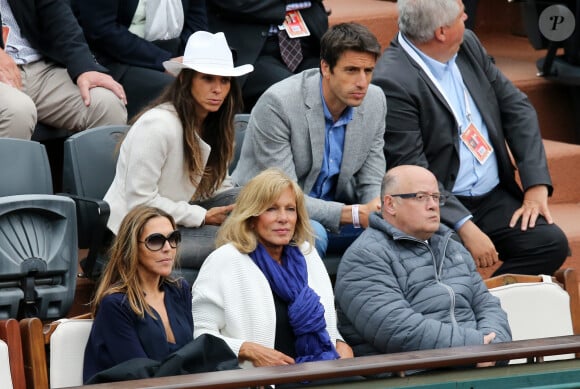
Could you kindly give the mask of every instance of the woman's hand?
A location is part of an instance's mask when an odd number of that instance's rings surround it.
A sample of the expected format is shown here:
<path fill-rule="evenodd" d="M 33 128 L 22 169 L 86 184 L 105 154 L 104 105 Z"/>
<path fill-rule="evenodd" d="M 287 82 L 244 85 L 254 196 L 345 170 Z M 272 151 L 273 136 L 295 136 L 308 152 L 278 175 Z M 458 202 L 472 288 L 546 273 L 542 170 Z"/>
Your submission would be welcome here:
<path fill-rule="evenodd" d="M 352 348 L 345 342 L 337 339 L 336 344 L 336 350 L 339 355 L 341 359 L 348 358 L 353 358 L 354 356 Z"/>
<path fill-rule="evenodd" d="M 276 350 L 251 342 L 244 342 L 240 348 L 238 356 L 239 361 L 250 360 L 255 367 L 270 366 L 276 366 L 293 364 L 295 363 L 294 359 Z"/>
<path fill-rule="evenodd" d="M 213 207 L 206 211 L 205 220 L 205 224 L 212 225 L 220 225 L 224 222 L 226 218 L 233 209 L 235 204 L 225 206 Z"/>

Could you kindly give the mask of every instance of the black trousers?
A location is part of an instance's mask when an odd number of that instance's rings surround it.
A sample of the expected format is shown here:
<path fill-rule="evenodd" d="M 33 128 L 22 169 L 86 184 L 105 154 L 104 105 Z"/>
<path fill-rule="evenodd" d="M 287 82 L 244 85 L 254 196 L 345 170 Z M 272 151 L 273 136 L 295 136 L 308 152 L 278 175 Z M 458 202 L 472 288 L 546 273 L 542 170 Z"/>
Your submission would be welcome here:
<path fill-rule="evenodd" d="M 473 214 L 473 222 L 485 233 L 489 236 L 498 251 L 500 260 L 503 262 L 493 275 L 497 275 L 509 273 L 538 275 L 543 274 L 552 275 L 562 264 L 569 254 L 569 248 L 567 239 L 563 231 L 555 224 L 548 224 L 542 216 L 538 217 L 535 228 L 529 228 L 525 231 L 521 231 L 521 219 L 512 229 L 508 226 L 514 211 L 520 207 L 523 202 L 499 186 L 484 196 L 467 197 L 461 196 L 456 196 Z"/>
<path fill-rule="evenodd" d="M 112 77 L 123 86 L 127 97 L 127 105 L 128 119 L 131 119 L 151 102 L 158 97 L 161 93 L 175 78 L 169 74 L 158 70 L 118 63 L 108 63 L 106 65 L 110 71 Z"/>

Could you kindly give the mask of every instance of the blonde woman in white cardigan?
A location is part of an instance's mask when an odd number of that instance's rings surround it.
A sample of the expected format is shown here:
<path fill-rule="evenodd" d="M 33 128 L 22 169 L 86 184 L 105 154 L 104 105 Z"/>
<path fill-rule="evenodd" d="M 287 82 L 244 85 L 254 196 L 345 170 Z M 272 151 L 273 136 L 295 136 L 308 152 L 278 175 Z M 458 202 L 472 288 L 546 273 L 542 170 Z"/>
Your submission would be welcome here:
<path fill-rule="evenodd" d="M 272 366 L 352 356 L 352 349 L 342 341 L 337 329 L 332 286 L 322 260 L 312 246 L 313 236 L 305 206 L 303 193 L 297 184 L 278 169 L 268 169 L 250 180 L 239 194 L 235 208 L 218 233 L 217 243 L 219 247 L 206 259 L 193 286 L 192 312 L 194 319 L 194 337 L 206 333 L 221 337 L 238 357 L 242 366 Z"/>
<path fill-rule="evenodd" d="M 223 33 L 213 34 L 200 30 L 189 37 L 182 62 L 172 60 L 164 62 L 165 69 L 175 76 L 175 80 L 152 105 L 138 116 L 121 144 L 115 177 L 104 198 L 110 205 L 111 211 L 108 227 L 116 235 L 122 218 L 137 205 L 146 205 L 158 208 L 170 214 L 178 224 L 182 237 L 181 262 L 187 281 L 192 282 L 196 271 L 207 256 L 215 247 L 215 238 L 218 228 L 232 209 L 239 188 L 232 188 L 228 173 L 228 166 L 233 156 L 234 130 L 233 117 L 241 108 L 241 95 L 234 78 L 252 71 L 253 67 L 249 65 L 234 67 L 231 53 Z"/>

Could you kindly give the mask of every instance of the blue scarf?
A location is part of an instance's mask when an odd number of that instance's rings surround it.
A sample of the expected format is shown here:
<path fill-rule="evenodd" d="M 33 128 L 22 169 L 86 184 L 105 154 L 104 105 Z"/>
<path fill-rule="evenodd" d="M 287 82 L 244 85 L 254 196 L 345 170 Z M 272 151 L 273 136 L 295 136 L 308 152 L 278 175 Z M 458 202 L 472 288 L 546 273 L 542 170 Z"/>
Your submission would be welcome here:
<path fill-rule="evenodd" d="M 288 314 L 290 323 L 296 337 L 295 348 L 297 356 L 296 363 L 321 360 L 330 360 L 340 358 L 334 346 L 326 329 L 326 322 L 324 316 L 324 308 L 320 301 L 320 297 L 308 286 L 306 261 L 300 250 L 295 246 L 288 245 L 284 247 L 281 265 L 272 258 L 262 244 L 258 243 L 256 250 L 249 254 L 256 264 L 261 270 L 268 281 L 273 292 L 288 304 Z"/>

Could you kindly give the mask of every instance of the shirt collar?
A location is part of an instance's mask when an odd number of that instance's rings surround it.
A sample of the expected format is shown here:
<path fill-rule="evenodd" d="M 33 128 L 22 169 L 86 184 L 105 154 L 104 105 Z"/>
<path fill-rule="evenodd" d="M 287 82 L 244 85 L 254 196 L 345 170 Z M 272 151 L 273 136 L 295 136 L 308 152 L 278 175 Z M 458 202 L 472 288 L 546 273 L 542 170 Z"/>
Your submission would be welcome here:
<path fill-rule="evenodd" d="M 354 107 L 348 106 L 342 113 L 338 120 L 334 123 L 332 116 L 325 101 L 322 89 L 322 79 L 321 77 L 320 86 L 320 93 L 323 109 L 324 116 L 326 121 L 334 125 L 334 126 L 345 125 L 351 121 L 353 117 Z"/>
<path fill-rule="evenodd" d="M 417 53 L 424 62 L 431 72 L 435 78 L 439 81 L 441 81 L 447 73 L 452 71 L 452 69 L 455 65 L 457 54 L 454 55 L 448 62 L 444 63 L 438 61 L 430 57 L 425 54 L 420 50 L 403 34 L 401 34 L 406 43 Z"/>

